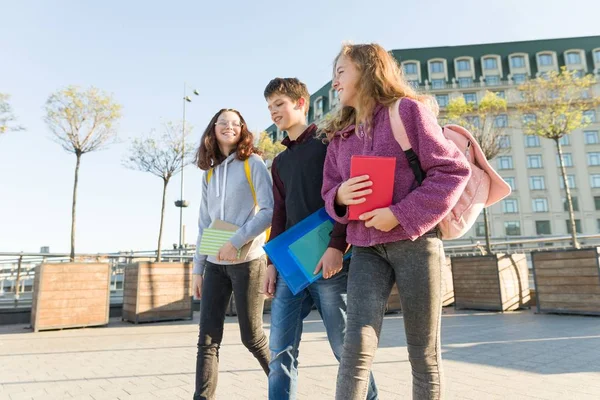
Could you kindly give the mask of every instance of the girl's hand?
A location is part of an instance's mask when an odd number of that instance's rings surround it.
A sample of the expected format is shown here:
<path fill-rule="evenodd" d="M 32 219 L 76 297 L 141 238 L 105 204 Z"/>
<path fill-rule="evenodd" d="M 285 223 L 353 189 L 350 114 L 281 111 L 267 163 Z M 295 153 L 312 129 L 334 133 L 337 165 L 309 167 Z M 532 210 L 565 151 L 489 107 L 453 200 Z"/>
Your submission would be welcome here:
<path fill-rule="evenodd" d="M 193 295 L 197 300 L 201 299 L 202 294 L 203 276 L 199 274 L 194 274 L 193 277 L 193 282 L 192 287 Z"/>
<path fill-rule="evenodd" d="M 364 175 L 357 177 L 351 178 L 341 184 L 337 190 L 335 201 L 337 205 L 344 206 L 360 204 L 366 201 L 365 197 L 373 192 L 369 187 L 373 185 L 371 181 L 369 181 L 369 175 Z"/>
<path fill-rule="evenodd" d="M 238 249 L 236 249 L 230 242 L 226 242 L 220 249 L 217 255 L 217 260 L 222 261 L 233 261 L 237 260 L 238 256 Z"/>
<path fill-rule="evenodd" d="M 362 214 L 359 218 L 365 222 L 365 227 L 371 227 L 384 232 L 388 232 L 400 224 L 392 212 L 389 207 L 378 209 Z"/>

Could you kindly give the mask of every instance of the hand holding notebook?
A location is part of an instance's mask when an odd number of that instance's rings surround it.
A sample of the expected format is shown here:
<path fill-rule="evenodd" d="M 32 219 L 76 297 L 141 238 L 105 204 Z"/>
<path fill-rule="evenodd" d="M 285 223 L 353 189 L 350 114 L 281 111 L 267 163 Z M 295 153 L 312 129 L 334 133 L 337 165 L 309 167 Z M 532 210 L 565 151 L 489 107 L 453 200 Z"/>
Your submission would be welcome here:
<path fill-rule="evenodd" d="M 371 156 L 353 155 L 351 161 L 351 167 L 350 176 L 355 177 L 364 175 L 368 175 L 372 185 L 371 187 L 372 193 L 366 196 L 364 202 L 349 206 L 349 220 L 358 220 L 363 213 L 390 206 L 392 202 L 392 195 L 393 195 L 396 158 L 392 157 Z"/>

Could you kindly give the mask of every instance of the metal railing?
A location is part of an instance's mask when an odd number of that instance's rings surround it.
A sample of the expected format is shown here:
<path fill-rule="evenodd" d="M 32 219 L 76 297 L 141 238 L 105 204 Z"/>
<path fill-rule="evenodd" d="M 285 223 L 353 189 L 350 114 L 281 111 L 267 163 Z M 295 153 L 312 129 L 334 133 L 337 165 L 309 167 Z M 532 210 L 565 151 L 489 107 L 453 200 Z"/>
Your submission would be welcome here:
<path fill-rule="evenodd" d="M 26 309 L 31 307 L 34 280 L 36 267 L 43 263 L 61 263 L 70 261 L 69 254 L 57 253 L 48 253 L 0 252 L 0 309 Z M 81 263 L 92 262 L 108 262 L 111 267 L 111 305 L 122 305 L 123 297 L 123 290 L 124 270 L 126 265 L 141 261 L 154 261 L 156 257 L 156 251 L 127 252 L 86 254 L 80 254 L 76 255 L 76 261 Z M 530 253 L 536 251 L 544 249 L 563 249 L 570 248 L 571 236 L 546 236 L 531 238 L 494 238 L 491 244 L 492 251 L 496 253 L 525 253 L 530 261 Z M 444 247 L 446 254 L 450 256 L 479 255 L 485 253 L 485 242 L 483 238 L 471 238 L 471 243 L 466 243 L 469 239 L 445 242 Z M 180 250 L 164 250 L 160 261 L 169 262 L 191 261 L 196 248 L 192 247 Z M 590 235 L 577 235 L 583 247 L 600 246 L 600 233 Z"/>
<path fill-rule="evenodd" d="M 0 309 L 13 308 L 27 308 L 31 307 L 35 274 L 35 268 L 43 263 L 59 263 L 70 262 L 69 254 L 57 253 L 26 253 L 0 252 Z M 111 304 L 122 304 L 124 271 L 125 266 L 140 261 L 156 261 L 156 251 L 139 251 L 136 252 L 100 253 L 94 254 L 77 254 L 75 260 L 79 263 L 106 262 L 111 265 Z M 191 261 L 194 253 L 194 247 L 180 250 L 163 250 L 161 257 L 161 262 L 168 262 Z"/>

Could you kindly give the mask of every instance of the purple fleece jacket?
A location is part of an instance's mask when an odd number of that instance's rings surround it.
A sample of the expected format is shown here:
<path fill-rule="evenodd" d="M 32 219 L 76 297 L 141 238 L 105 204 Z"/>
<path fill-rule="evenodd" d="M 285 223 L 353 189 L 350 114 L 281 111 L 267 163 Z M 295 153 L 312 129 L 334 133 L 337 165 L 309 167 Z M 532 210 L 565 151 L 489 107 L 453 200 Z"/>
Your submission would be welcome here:
<path fill-rule="evenodd" d="M 372 133 L 368 136 L 360 126 L 356 135 L 354 124 L 337 133 L 329 145 L 325 162 L 322 194 L 328 214 L 337 221 L 347 225 L 347 242 L 353 245 L 365 247 L 402 240 L 414 240 L 433 229 L 452 208 L 456 203 L 465 187 L 470 174 L 468 162 L 455 145 L 445 138 L 434 114 L 422 103 L 405 97 L 400 103 L 399 109 L 401 118 L 411 145 L 419 160 L 426 177 L 419 187 L 407 159 L 393 135 L 390 122 L 388 109 L 380 104 L 375 107 L 373 115 Z M 391 210 L 399 222 L 398 226 L 388 232 L 383 232 L 373 228 L 366 228 L 364 221 L 349 221 L 347 208 L 334 205 L 338 188 L 342 183 L 350 178 L 350 164 L 352 155 L 368 155 L 396 157 L 395 180 Z"/>

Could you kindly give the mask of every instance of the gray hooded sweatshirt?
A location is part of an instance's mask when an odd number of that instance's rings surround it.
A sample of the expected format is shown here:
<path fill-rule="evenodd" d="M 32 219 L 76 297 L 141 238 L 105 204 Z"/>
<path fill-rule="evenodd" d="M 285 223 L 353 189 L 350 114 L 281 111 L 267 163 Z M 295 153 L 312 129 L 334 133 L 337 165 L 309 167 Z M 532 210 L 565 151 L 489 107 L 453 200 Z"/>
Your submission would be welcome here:
<path fill-rule="evenodd" d="M 248 242 L 252 242 L 246 258 L 235 263 L 241 263 L 254 260 L 264 255 L 263 247 L 266 237 L 265 231 L 271 224 L 274 203 L 271 177 L 261 157 L 253 154 L 249 159 L 252 181 L 255 190 L 258 207 L 255 208 L 254 199 L 245 173 L 244 162 L 236 158 L 235 152 L 214 169 L 209 183 L 205 172 L 202 182 L 202 196 L 199 219 L 199 231 L 196 248 L 199 248 L 204 229 L 209 227 L 214 220 L 219 219 L 240 227 L 230 241 L 235 248 L 239 249 Z M 214 264 L 229 265 L 234 263 L 226 261 L 217 261 L 216 257 L 198 254 L 197 249 L 194 256 L 193 274 L 203 274 L 206 260 Z"/>

